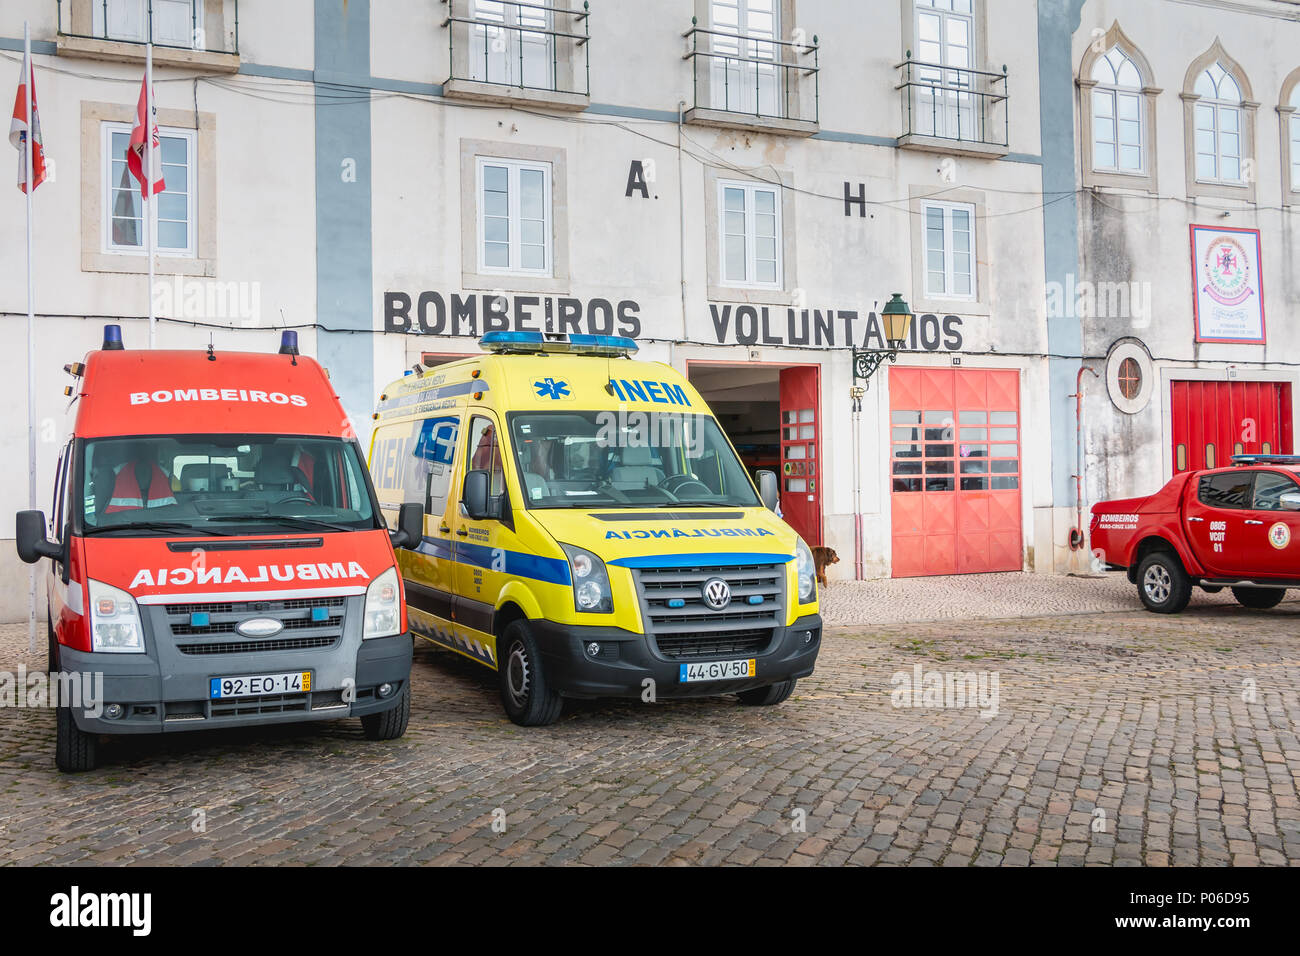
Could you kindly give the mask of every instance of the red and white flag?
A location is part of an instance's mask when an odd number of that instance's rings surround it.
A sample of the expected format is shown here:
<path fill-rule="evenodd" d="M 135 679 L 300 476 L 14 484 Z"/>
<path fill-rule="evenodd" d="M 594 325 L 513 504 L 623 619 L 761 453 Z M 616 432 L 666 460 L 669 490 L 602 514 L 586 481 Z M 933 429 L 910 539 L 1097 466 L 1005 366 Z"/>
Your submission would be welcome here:
<path fill-rule="evenodd" d="M 163 178 L 159 135 L 156 123 L 156 100 L 154 106 L 154 116 L 146 118 L 149 100 L 153 98 L 147 96 L 147 77 L 142 83 L 141 91 L 139 96 L 135 123 L 132 129 L 127 150 L 127 165 L 132 176 L 140 183 L 142 196 L 147 197 L 162 192 L 165 188 L 165 182 Z M 148 178 L 154 183 L 151 191 L 148 186 L 144 172 L 146 147 L 145 138 L 146 127 L 150 130 L 151 140 L 149 151 L 151 174 Z"/>
<path fill-rule="evenodd" d="M 34 69 L 29 57 L 25 56 L 17 92 L 9 136 L 11 144 L 19 151 L 18 186 L 22 191 L 27 192 L 26 146 L 25 141 L 30 130 L 32 137 L 32 151 L 34 172 L 32 189 L 37 188 L 46 178 L 47 173 L 34 80 Z M 27 114 L 27 91 L 29 84 L 32 116 L 29 125 Z"/>

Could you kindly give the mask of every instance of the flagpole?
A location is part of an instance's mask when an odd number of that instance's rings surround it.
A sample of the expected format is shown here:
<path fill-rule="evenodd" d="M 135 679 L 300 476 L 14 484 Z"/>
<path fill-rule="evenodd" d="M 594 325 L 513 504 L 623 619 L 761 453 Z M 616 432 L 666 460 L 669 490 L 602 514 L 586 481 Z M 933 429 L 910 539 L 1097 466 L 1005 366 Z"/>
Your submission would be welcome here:
<path fill-rule="evenodd" d="M 146 114 L 144 179 L 147 184 L 144 215 L 147 241 L 148 269 L 148 290 L 149 344 L 150 350 L 155 347 L 154 271 L 155 228 L 156 224 L 155 215 L 156 200 L 154 196 L 153 161 L 153 135 L 155 127 L 152 73 L 152 46 L 151 39 L 152 23 L 149 27 L 150 33 L 146 47 Z"/>
<path fill-rule="evenodd" d="M 28 315 L 27 328 L 29 499 L 28 509 L 37 510 L 36 479 L 35 341 L 34 299 L 33 193 L 35 120 L 33 114 L 33 73 L 29 23 L 24 21 L 24 73 L 23 83 L 27 129 L 24 139 L 24 177 L 26 208 L 26 250 Z M 37 569 L 35 563 L 29 567 L 29 654 L 34 654 L 36 641 L 37 597 Z"/>

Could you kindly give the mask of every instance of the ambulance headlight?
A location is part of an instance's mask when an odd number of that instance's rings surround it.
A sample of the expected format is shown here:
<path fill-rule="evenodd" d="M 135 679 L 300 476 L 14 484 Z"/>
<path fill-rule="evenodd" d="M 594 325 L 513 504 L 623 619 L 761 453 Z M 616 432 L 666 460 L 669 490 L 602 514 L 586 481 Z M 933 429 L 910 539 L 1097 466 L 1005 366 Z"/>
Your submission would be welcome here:
<path fill-rule="evenodd" d="M 363 639 L 377 638 L 398 635 L 401 630 L 400 588 L 397 570 L 393 566 L 374 579 L 367 588 L 365 605 Z"/>
<path fill-rule="evenodd" d="M 573 586 L 575 607 L 578 612 L 597 613 L 612 613 L 612 596 L 605 564 L 599 557 L 584 549 L 575 546 L 561 544 L 569 561 Z"/>
<path fill-rule="evenodd" d="M 114 653 L 141 653 L 145 651 L 142 625 L 136 601 L 129 593 L 93 579 L 88 581 L 92 638 L 92 651 Z"/>
<path fill-rule="evenodd" d="M 801 538 L 797 538 L 796 545 L 796 570 L 798 595 L 800 604 L 810 603 L 816 600 L 815 565 L 811 551 Z"/>

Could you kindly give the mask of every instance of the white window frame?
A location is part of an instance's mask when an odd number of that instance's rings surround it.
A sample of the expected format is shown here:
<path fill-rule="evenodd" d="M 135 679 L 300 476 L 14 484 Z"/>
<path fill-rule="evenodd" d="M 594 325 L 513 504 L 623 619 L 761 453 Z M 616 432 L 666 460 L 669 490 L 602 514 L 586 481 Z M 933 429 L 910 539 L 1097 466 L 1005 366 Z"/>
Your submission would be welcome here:
<path fill-rule="evenodd" d="M 1232 186 L 1245 185 L 1244 169 L 1246 146 L 1246 124 L 1248 117 L 1244 108 L 1241 81 L 1221 63 L 1216 62 L 1202 71 L 1193 89 L 1198 87 L 1202 78 L 1208 73 L 1211 87 L 1218 91 L 1218 85 L 1212 72 L 1215 65 L 1222 70 L 1226 79 L 1230 79 L 1238 92 L 1238 100 L 1232 101 L 1203 95 L 1193 104 L 1192 117 L 1192 160 L 1197 182 Z M 1215 175 L 1206 177 L 1200 174 L 1199 159 L 1203 154 L 1199 148 L 1198 135 L 1201 131 L 1199 121 L 1201 109 L 1208 109 L 1212 115 L 1213 155 L 1215 166 Z M 1237 123 L 1235 133 L 1239 147 L 1234 155 L 1223 152 L 1222 139 L 1224 132 L 1222 117 L 1227 111 L 1235 115 Z M 1239 175 L 1232 178 L 1222 176 L 1225 157 L 1236 159 Z"/>
<path fill-rule="evenodd" d="M 553 165 L 546 162 L 478 156 L 475 162 L 475 201 L 477 213 L 477 262 L 479 274 L 488 275 L 512 275 L 542 277 L 552 277 L 554 270 L 554 252 Z M 505 267 L 487 265 L 485 253 L 487 241 L 484 193 L 484 170 L 486 166 L 501 166 L 507 169 L 507 201 L 509 265 Z M 543 173 L 544 253 L 544 266 L 540 269 L 528 269 L 521 265 L 522 220 L 520 202 L 519 174 L 521 170 L 535 170 Z"/>
<path fill-rule="evenodd" d="M 1294 192 L 1300 192 L 1300 86 L 1297 86 L 1291 97 L 1291 105 L 1296 107 L 1296 111 L 1290 115 L 1289 126 L 1290 189 Z"/>
<path fill-rule="evenodd" d="M 978 240 L 975 204 L 924 199 L 920 204 L 922 288 L 927 299 L 977 301 L 979 293 L 978 268 Z M 970 249 L 970 294 L 960 294 L 953 291 L 956 285 L 955 256 L 953 237 L 953 212 L 958 210 L 966 212 L 969 217 Z M 930 284 L 928 212 L 932 209 L 942 210 L 944 225 L 943 235 L 944 277 L 944 288 L 936 290 Z"/>
<path fill-rule="evenodd" d="M 197 188 L 197 129 L 158 126 L 159 138 L 183 139 L 186 143 L 186 203 L 187 245 L 185 249 L 163 248 L 158 245 L 156 201 L 150 206 L 151 227 L 154 231 L 155 257 L 195 258 L 197 254 L 196 192 Z M 113 255 L 130 255 L 147 257 L 147 240 L 142 234 L 142 243 L 138 246 L 117 245 L 112 242 L 113 192 L 117 186 L 112 177 L 113 158 L 112 137 L 114 133 L 131 133 L 131 123 L 105 122 L 101 124 L 101 245 L 103 253 Z M 139 192 L 139 184 L 132 176 L 130 181 L 135 192 Z M 158 196 L 165 196 L 171 191 L 165 188 Z"/>
<path fill-rule="evenodd" d="M 781 187 L 773 185 L 751 182 L 719 179 L 717 183 L 718 243 L 718 256 L 720 285 L 733 288 L 766 289 L 784 289 L 784 230 Z M 741 282 L 727 276 L 726 240 L 726 192 L 728 188 L 744 190 L 745 194 L 745 260 L 746 278 Z M 756 280 L 757 248 L 755 195 L 760 192 L 771 193 L 775 220 L 775 282 L 764 282 Z"/>
<path fill-rule="evenodd" d="M 128 7 L 133 4 L 138 8 L 142 34 L 137 36 L 124 34 L 110 35 L 105 18 L 104 0 L 89 0 L 92 13 L 92 34 L 110 41 L 140 43 L 146 43 L 150 38 L 150 8 L 148 0 L 107 0 L 109 20 L 113 18 L 113 7 Z M 190 15 L 190 26 L 182 43 L 174 42 L 175 38 L 153 36 L 153 44 L 186 49 L 202 49 L 201 35 L 203 30 L 203 15 L 198 16 L 196 33 L 195 4 L 199 0 L 188 0 Z M 200 6 L 199 13 L 204 11 Z"/>
<path fill-rule="evenodd" d="M 955 2 L 944 6 L 932 5 L 922 0 L 913 0 L 913 36 L 917 62 L 930 62 L 920 55 L 922 16 L 936 17 L 939 22 L 939 68 L 916 67 L 922 81 L 933 79 L 940 83 L 939 88 L 928 92 L 924 85 L 913 87 L 912 94 L 916 99 L 913 107 L 920 119 L 920 130 L 923 135 L 963 142 L 981 142 L 984 138 L 984 120 L 978 89 L 980 80 L 973 72 L 978 61 L 976 25 L 976 0 L 970 0 L 969 10 L 957 10 Z M 949 43 L 948 24 L 953 20 L 964 22 L 967 31 L 966 64 L 949 63 L 950 53 L 956 48 Z M 961 129 L 963 116 L 970 118 L 965 127 Z M 934 112 L 926 112 L 927 104 Z"/>
<path fill-rule="evenodd" d="M 752 0 L 708 0 L 709 24 L 714 33 L 710 38 L 710 50 L 721 55 L 709 57 L 713 109 L 757 115 L 782 117 L 786 115 L 786 97 L 781 94 L 789 79 L 781 65 L 782 15 L 781 0 L 771 0 L 772 31 L 751 31 L 750 21 Z M 736 25 L 718 23 L 716 17 L 718 6 L 736 8 Z M 764 74 L 771 80 L 772 110 L 763 111 L 765 92 L 762 87 Z M 726 56 L 768 61 L 772 64 L 727 60 Z M 738 90 L 733 102 L 730 93 L 733 72 Z M 758 11 L 766 16 L 769 11 Z"/>
<path fill-rule="evenodd" d="M 476 22 L 468 24 L 470 77 L 472 80 L 525 89 L 555 90 L 557 86 L 556 37 L 549 32 L 555 30 L 554 13 L 546 7 L 557 6 L 548 0 L 522 0 L 518 5 L 503 0 L 489 0 L 489 2 L 500 5 L 500 11 L 480 8 L 480 0 L 474 0 L 470 5 L 470 18 Z M 527 72 L 529 64 L 528 49 L 540 50 L 543 55 L 543 66 L 547 81 L 543 86 L 525 84 L 523 73 Z M 493 78 L 491 52 L 503 53 L 504 78 Z M 492 33 L 497 32 L 504 49 L 500 51 L 490 51 L 488 57 L 483 57 L 482 44 L 496 42 Z"/>
<path fill-rule="evenodd" d="M 1097 172 L 1135 176 L 1146 176 L 1148 167 L 1145 104 L 1142 85 L 1145 80 L 1137 63 L 1120 46 L 1116 45 L 1098 60 L 1097 64 L 1106 62 L 1111 52 L 1118 52 L 1123 59 L 1130 64 L 1139 77 L 1139 85 L 1135 87 L 1120 85 L 1116 82 L 1098 82 L 1093 89 L 1089 107 L 1092 111 L 1092 154 L 1093 170 Z M 1137 117 L 1139 162 L 1137 170 L 1124 167 L 1122 160 L 1123 141 L 1120 131 L 1120 99 L 1130 99 L 1134 104 Z M 1100 139 L 1101 119 L 1097 113 L 1096 100 L 1099 95 L 1109 98 L 1111 109 L 1111 120 L 1115 134 L 1113 145 L 1116 161 L 1114 166 L 1106 166 L 1098 163 L 1097 158 Z M 1094 78 L 1098 66 L 1094 64 L 1093 72 Z"/>

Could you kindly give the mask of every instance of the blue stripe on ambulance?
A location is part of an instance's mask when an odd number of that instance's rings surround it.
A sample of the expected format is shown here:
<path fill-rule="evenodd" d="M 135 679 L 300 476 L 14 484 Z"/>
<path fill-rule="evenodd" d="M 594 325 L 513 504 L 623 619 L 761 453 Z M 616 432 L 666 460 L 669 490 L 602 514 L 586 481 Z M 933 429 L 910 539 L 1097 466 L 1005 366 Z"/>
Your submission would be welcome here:
<path fill-rule="evenodd" d="M 497 570 L 513 576 L 568 586 L 571 582 L 568 562 L 563 559 L 545 557 L 523 552 L 504 550 L 468 542 L 452 542 L 426 536 L 417 551 L 438 558 L 464 563 L 489 570 Z M 494 568 L 494 562 L 500 554 L 504 559 L 504 566 Z"/>

